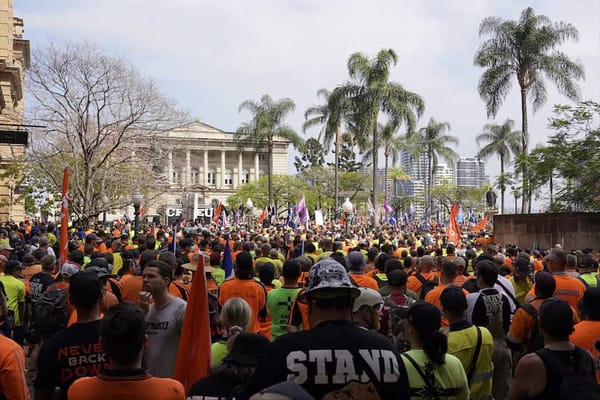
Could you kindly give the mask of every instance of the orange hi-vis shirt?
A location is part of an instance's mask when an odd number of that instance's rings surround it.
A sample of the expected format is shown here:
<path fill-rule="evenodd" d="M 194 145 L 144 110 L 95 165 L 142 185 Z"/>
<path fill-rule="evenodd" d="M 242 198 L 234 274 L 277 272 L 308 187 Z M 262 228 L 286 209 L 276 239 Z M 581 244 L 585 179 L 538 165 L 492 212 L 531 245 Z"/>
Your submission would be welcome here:
<path fill-rule="evenodd" d="M 143 285 L 143 277 L 140 275 L 134 275 L 124 281 L 121 281 L 122 285 L 122 302 L 131 302 L 137 304 L 140 292 L 142 291 Z"/>
<path fill-rule="evenodd" d="M 234 278 L 223 282 L 220 288 L 218 301 L 222 307 L 229 298 L 239 297 L 245 300 L 250 305 L 252 312 L 252 316 L 248 331 L 250 333 L 259 333 L 259 312 L 266 308 L 266 290 L 261 283 L 253 279 L 244 279 Z"/>
<path fill-rule="evenodd" d="M 584 320 L 575 325 L 574 330 L 570 337 L 570 341 L 579 346 L 589 351 L 595 360 L 600 360 L 600 353 L 595 345 L 600 341 L 600 321 L 594 321 Z M 600 384 L 600 370 L 596 369 L 596 379 L 598 384 Z"/>
<path fill-rule="evenodd" d="M 94 377 L 83 377 L 76 380 L 69 389 L 67 397 L 71 400 L 93 400 L 116 399 L 128 400 L 141 399 L 185 400 L 185 393 L 183 385 L 174 379 L 153 377 L 142 369 L 129 371 L 131 374 L 125 375 L 117 370 L 105 370 Z"/>
<path fill-rule="evenodd" d="M 267 314 L 267 315 L 263 317 L 259 317 L 259 334 L 272 341 L 272 335 L 271 331 L 272 323 L 272 318 L 270 314 Z M 274 287 L 265 285 L 265 288 L 267 292 L 267 295 Z"/>
<path fill-rule="evenodd" d="M 552 273 L 556 283 L 556 288 L 554 294 L 554 296 L 567 301 L 576 312 L 578 316 L 578 302 L 582 299 L 586 289 L 585 285 L 578 279 L 570 276 L 564 273 Z M 535 283 L 528 293 L 526 297 L 535 297 Z"/>
<path fill-rule="evenodd" d="M 363 287 L 370 288 L 374 290 L 378 290 L 380 288 L 379 287 L 376 280 L 370 276 L 369 276 L 365 274 L 356 274 L 350 273 L 350 277 L 359 287 Z"/>
<path fill-rule="evenodd" d="M 416 276 L 416 274 L 409 276 L 407 282 L 407 289 L 411 290 L 416 293 L 420 294 L 422 286 L 422 284 Z M 435 271 L 432 271 L 428 273 L 421 273 L 421 275 L 427 280 L 431 280 L 432 282 L 437 275 L 439 279 L 439 273 Z"/>
<path fill-rule="evenodd" d="M 0 335 L 0 397 L 8 399 L 14 399 L 29 400 L 30 396 L 25 375 L 25 355 L 22 347 L 12 340 Z"/>

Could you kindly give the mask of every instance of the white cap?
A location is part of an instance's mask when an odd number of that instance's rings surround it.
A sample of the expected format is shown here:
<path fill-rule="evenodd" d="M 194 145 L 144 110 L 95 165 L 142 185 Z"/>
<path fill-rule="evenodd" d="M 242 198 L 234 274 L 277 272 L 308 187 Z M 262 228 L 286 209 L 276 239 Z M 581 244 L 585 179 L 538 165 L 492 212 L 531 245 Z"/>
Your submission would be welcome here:
<path fill-rule="evenodd" d="M 371 307 L 383 304 L 383 299 L 381 295 L 378 291 L 369 288 L 363 287 L 359 287 L 360 295 L 355 299 L 353 308 L 353 312 L 358 312 L 361 307 L 365 305 Z"/>

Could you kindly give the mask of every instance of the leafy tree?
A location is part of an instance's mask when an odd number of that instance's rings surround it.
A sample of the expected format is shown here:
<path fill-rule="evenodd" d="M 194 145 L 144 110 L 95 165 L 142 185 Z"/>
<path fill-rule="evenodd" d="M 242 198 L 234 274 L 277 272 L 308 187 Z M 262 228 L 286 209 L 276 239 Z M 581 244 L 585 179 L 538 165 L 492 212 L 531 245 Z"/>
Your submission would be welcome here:
<path fill-rule="evenodd" d="M 390 80 L 391 67 L 397 63 L 397 54 L 391 49 L 381 49 L 374 58 L 369 58 L 361 53 L 353 53 L 348 60 L 348 69 L 350 80 L 339 88 L 338 94 L 351 100 L 353 107 L 352 118 L 357 134 L 356 140 L 362 150 L 370 140 L 373 155 L 372 160 L 372 204 L 378 204 L 378 190 L 377 179 L 379 139 L 377 124 L 381 112 L 390 118 L 396 120 L 399 125 L 405 124 L 409 132 L 413 131 L 416 124 L 417 117 L 421 116 L 425 108 L 423 99 L 415 93 L 405 90 L 400 84 Z M 378 222 L 373 218 L 373 224 Z"/>
<path fill-rule="evenodd" d="M 365 166 L 369 165 L 364 163 L 356 160 L 356 154 L 353 136 L 349 132 L 342 135 L 341 147 L 340 145 L 339 150 L 340 154 L 338 160 L 339 166 L 339 170 L 346 172 L 358 172 L 362 170 Z"/>
<path fill-rule="evenodd" d="M 335 176 L 333 168 L 317 167 L 312 167 L 302 171 L 299 175 L 299 178 L 306 182 L 309 187 L 313 188 L 321 197 L 323 207 L 327 206 L 331 206 L 335 204 L 334 200 L 336 195 L 335 186 Z M 339 193 L 343 193 L 344 197 L 348 197 L 351 201 L 361 192 L 366 191 L 365 182 L 365 177 L 363 173 L 359 172 L 353 172 L 341 171 L 339 174 Z"/>
<path fill-rule="evenodd" d="M 149 198 L 149 192 L 160 194 L 163 182 L 160 175 L 153 171 L 151 155 L 136 147 L 139 142 L 151 142 L 155 135 L 181 124 L 186 116 L 175 108 L 174 102 L 164 97 L 153 81 L 141 76 L 134 67 L 122 59 L 111 56 L 93 45 L 74 42 L 51 43 L 46 47 L 33 52 L 31 66 L 26 80 L 31 97 L 29 123 L 46 126 L 45 130 L 33 130 L 29 158 L 38 168 L 37 182 L 50 193 L 60 193 L 64 166 L 70 169 L 69 193 L 70 211 L 85 225 L 107 207 L 99 200 L 106 196 L 113 207 L 120 207 L 130 203 L 132 188 L 138 188 Z"/>
<path fill-rule="evenodd" d="M 486 69 L 481 76 L 478 87 L 479 94 L 486 103 L 488 117 L 496 115 L 512 86 L 512 79 L 516 76 L 520 89 L 522 128 L 521 151 L 523 155 L 522 178 L 523 185 L 522 212 L 530 209 L 530 196 L 528 164 L 529 142 L 527 98 L 531 100 L 534 113 L 546 103 L 547 95 L 544 77 L 553 82 L 561 94 L 573 100 L 579 99 L 580 91 L 575 81 L 584 77 L 584 70 L 581 62 L 572 60 L 564 53 L 555 49 L 567 40 L 578 38 L 578 31 L 572 24 L 561 22 L 553 22 L 545 15 L 536 15 L 533 9 L 529 7 L 523 10 L 519 20 L 503 20 L 497 17 L 486 17 L 480 25 L 479 35 L 489 37 L 480 46 L 475 55 L 474 64 Z"/>
<path fill-rule="evenodd" d="M 300 147 L 301 157 L 296 156 L 295 158 L 294 165 L 297 171 L 299 172 L 313 166 L 323 166 L 325 162 L 325 157 L 327 153 L 320 141 L 314 138 L 308 138 Z"/>
<path fill-rule="evenodd" d="M 268 186 L 268 196 L 269 204 L 274 204 L 273 172 L 273 153 L 274 139 L 277 137 L 290 141 L 297 149 L 303 142 L 302 138 L 291 128 L 285 124 L 285 120 L 289 114 L 295 110 L 295 104 L 291 99 L 285 98 L 274 101 L 269 95 L 263 95 L 258 102 L 247 100 L 240 104 L 239 108 L 239 112 L 246 110 L 250 112 L 252 116 L 251 120 L 243 123 L 237 130 L 234 136 L 234 141 L 238 142 L 238 147 L 240 151 L 247 146 L 253 146 L 257 152 L 262 151 L 266 148 L 268 160 L 267 166 Z"/>
<path fill-rule="evenodd" d="M 505 163 L 510 162 L 511 154 L 520 154 L 520 145 L 519 141 L 521 134 L 519 131 L 513 131 L 514 121 L 508 118 L 502 125 L 488 124 L 484 125 L 484 132 L 480 134 L 476 137 L 477 144 L 481 146 L 481 142 L 487 142 L 489 143 L 479 150 L 477 157 L 482 159 L 486 159 L 494 155 L 498 156 L 500 160 L 500 176 L 505 177 Z M 499 179 L 499 186 L 501 193 L 501 213 L 504 214 L 504 203 L 506 186 L 503 179 Z"/>
<path fill-rule="evenodd" d="M 529 158 L 529 162 L 532 166 L 532 181 L 541 185 L 545 182 L 552 183 L 552 191 L 556 193 L 551 202 L 550 207 L 552 211 L 600 211 L 600 155 L 594 150 L 600 148 L 600 104 L 590 101 L 585 101 L 573 106 L 555 105 L 554 115 L 551 119 L 551 126 L 557 132 L 549 138 L 548 145 L 534 150 Z"/>
<path fill-rule="evenodd" d="M 432 208 L 432 198 L 431 191 L 433 184 L 434 171 L 440 157 L 444 159 L 451 164 L 455 163 L 459 156 L 452 148 L 448 147 L 448 144 L 458 145 L 458 139 L 453 136 L 444 134 L 451 129 L 448 122 L 439 122 L 431 118 L 427 126 L 420 129 L 416 134 L 416 143 L 422 150 L 426 152 L 428 161 L 427 200 L 428 207 Z"/>
<path fill-rule="evenodd" d="M 463 187 L 452 184 L 447 184 L 443 185 L 437 185 L 432 188 L 432 198 L 437 203 L 443 206 L 446 210 L 449 213 L 453 204 L 458 202 L 464 206 L 473 207 L 474 210 L 484 210 L 484 204 L 485 194 L 489 189 L 489 185 L 483 185 L 478 188 Z"/>

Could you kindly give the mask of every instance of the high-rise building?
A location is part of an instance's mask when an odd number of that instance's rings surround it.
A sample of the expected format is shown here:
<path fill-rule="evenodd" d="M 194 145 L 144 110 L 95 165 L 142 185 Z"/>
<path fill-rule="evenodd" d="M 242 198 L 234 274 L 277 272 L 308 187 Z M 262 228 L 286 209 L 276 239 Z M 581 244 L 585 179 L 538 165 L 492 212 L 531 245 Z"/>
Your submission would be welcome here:
<path fill-rule="evenodd" d="M 29 40 L 23 40 L 23 20 L 13 16 L 13 0 L 0 1 L 0 176 L 0 221 L 22 221 L 24 217 L 24 197 L 19 184 L 23 177 L 22 173 L 26 147 L 28 143 L 28 132 L 22 129 L 24 108 L 24 83 L 25 69 L 29 68 L 30 56 Z"/>
<path fill-rule="evenodd" d="M 469 157 L 465 158 L 461 158 L 457 163 L 456 177 L 457 185 L 461 187 L 467 187 L 476 188 L 487 182 L 487 177 L 485 174 L 485 165 L 483 161 L 473 157 Z"/>
<path fill-rule="evenodd" d="M 454 184 L 454 173 L 453 169 L 445 164 L 438 164 L 434 169 L 434 186 L 441 185 Z"/>

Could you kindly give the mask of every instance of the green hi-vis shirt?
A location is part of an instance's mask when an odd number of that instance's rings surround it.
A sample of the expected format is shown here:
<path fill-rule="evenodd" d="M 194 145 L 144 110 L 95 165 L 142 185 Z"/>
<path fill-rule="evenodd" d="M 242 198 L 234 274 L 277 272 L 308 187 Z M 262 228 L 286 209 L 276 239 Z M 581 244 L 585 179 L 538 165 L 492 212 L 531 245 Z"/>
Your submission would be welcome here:
<path fill-rule="evenodd" d="M 272 319 L 272 324 L 271 328 L 272 340 L 274 340 L 278 337 L 287 333 L 287 328 L 289 316 L 293 305 L 298 293 L 302 289 L 298 288 L 285 288 L 281 288 L 270 290 L 267 296 L 267 307 Z"/>

